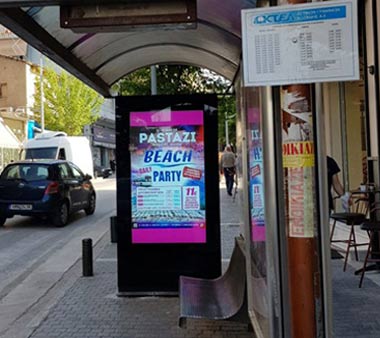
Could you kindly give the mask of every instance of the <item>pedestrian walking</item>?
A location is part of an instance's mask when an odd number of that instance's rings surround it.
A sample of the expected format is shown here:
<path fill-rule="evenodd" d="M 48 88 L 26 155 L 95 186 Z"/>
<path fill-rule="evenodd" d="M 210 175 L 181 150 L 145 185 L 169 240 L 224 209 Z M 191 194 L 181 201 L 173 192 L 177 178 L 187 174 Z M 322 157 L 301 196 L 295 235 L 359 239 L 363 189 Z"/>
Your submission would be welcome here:
<path fill-rule="evenodd" d="M 227 145 L 221 157 L 220 166 L 221 175 L 222 174 L 224 174 L 226 185 L 228 195 L 232 196 L 232 192 L 233 188 L 235 172 L 236 170 L 235 165 L 236 159 L 235 155 L 232 151 L 231 146 Z"/>

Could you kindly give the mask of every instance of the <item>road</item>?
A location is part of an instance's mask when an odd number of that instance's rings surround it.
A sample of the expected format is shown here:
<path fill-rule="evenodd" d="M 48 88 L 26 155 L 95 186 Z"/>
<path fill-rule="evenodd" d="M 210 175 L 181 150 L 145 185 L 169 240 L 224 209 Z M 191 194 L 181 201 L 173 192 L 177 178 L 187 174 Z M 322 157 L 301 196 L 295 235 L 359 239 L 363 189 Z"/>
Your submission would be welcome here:
<path fill-rule="evenodd" d="M 0 338 L 26 338 L 33 329 L 43 318 L 47 310 L 70 285 L 70 270 L 81 257 L 81 244 L 83 238 L 92 238 L 94 245 L 101 240 L 109 229 L 109 217 L 116 214 L 116 184 L 114 178 L 104 179 L 100 178 L 93 181 L 97 194 L 97 206 L 94 215 L 88 216 L 83 212 L 79 212 L 71 216 L 69 224 L 62 228 L 56 228 L 47 220 L 42 220 L 29 217 L 16 217 L 7 220 L 4 227 L 0 227 Z M 72 273 L 76 274 L 81 273 L 77 271 Z"/>

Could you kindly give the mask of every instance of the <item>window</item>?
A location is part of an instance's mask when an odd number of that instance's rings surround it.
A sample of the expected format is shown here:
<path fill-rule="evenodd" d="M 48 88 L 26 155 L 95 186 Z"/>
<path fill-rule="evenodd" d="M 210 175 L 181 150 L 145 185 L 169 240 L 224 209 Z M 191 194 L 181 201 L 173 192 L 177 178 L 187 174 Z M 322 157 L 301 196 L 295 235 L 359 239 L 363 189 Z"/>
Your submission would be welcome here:
<path fill-rule="evenodd" d="M 83 179 L 84 175 L 82 173 L 79 168 L 72 164 L 70 166 L 72 170 L 72 172 L 75 178 L 78 179 Z"/>
<path fill-rule="evenodd" d="M 25 177 L 28 181 L 32 181 L 45 180 L 49 176 L 49 172 L 47 167 L 45 166 L 35 165 L 31 165 L 27 172 L 27 174 Z"/>
<path fill-rule="evenodd" d="M 21 178 L 20 171 L 20 170 L 19 166 L 12 166 L 10 167 L 9 167 L 4 171 L 2 175 L 2 179 L 6 179 L 9 180 L 13 179 L 17 179 Z"/>
<path fill-rule="evenodd" d="M 66 159 L 65 150 L 64 148 L 60 148 L 59 150 L 58 159 L 63 160 L 65 160 Z"/>
<path fill-rule="evenodd" d="M 0 98 L 6 98 L 7 96 L 7 83 L 0 83 Z"/>
<path fill-rule="evenodd" d="M 14 165 L 9 167 L 4 171 L 2 175 L 2 179 L 10 180 L 21 179 L 28 181 L 33 181 L 44 180 L 48 179 L 49 175 L 49 167 L 45 165 L 33 164 L 26 165 Z"/>
<path fill-rule="evenodd" d="M 55 159 L 56 157 L 57 152 L 58 148 L 56 147 L 49 147 L 45 148 L 34 148 L 26 149 L 25 158 L 26 159 Z"/>
<path fill-rule="evenodd" d="M 71 178 L 70 171 L 69 172 L 69 167 L 65 164 L 61 164 L 58 166 L 59 170 L 59 174 L 62 179 L 67 179 Z"/>

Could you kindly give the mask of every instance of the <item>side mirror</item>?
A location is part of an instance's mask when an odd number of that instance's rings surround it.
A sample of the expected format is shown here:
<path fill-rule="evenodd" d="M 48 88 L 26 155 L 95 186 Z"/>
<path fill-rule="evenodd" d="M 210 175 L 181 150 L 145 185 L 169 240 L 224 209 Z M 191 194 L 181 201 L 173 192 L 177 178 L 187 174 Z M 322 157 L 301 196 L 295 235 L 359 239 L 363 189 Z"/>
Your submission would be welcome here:
<path fill-rule="evenodd" d="M 91 180 L 92 178 L 92 176 L 88 174 L 87 173 L 84 177 L 85 180 Z"/>

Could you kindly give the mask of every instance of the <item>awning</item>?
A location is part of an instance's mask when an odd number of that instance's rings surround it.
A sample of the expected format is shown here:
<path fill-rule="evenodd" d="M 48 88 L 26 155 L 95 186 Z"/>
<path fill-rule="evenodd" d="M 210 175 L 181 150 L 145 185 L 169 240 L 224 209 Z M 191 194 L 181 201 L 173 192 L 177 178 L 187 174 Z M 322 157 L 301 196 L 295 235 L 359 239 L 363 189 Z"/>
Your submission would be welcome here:
<path fill-rule="evenodd" d="M 125 75 L 143 67 L 158 64 L 186 64 L 198 66 L 212 70 L 230 80 L 234 79 L 238 73 L 241 60 L 241 9 L 256 7 L 256 0 L 197 0 L 196 26 L 192 29 L 180 29 L 168 30 L 158 26 L 150 30 L 137 30 L 114 32 L 95 32 L 79 33 L 60 26 L 60 4 L 81 4 L 80 0 L 0 0 L 0 23 L 7 27 L 25 41 L 102 94 L 107 97 L 111 96 L 111 86 Z M 144 0 L 132 0 L 137 3 Z M 150 0 L 157 2 L 161 0 Z M 7 6 L 13 8 L 3 8 Z"/>
<path fill-rule="evenodd" d="M 21 144 L 17 137 L 16 137 L 10 129 L 10 128 L 5 125 L 4 121 L 0 118 L 0 148 L 12 148 L 17 149 L 21 147 Z"/>

